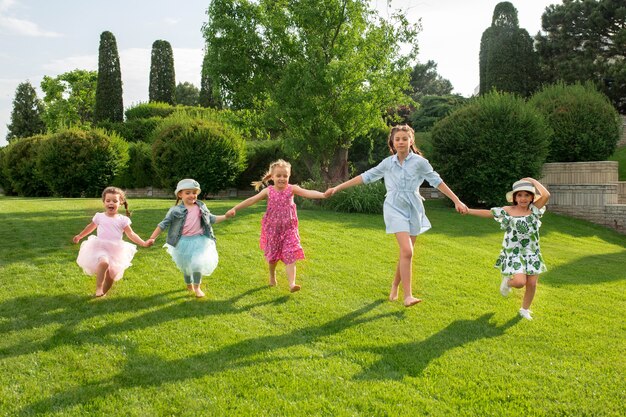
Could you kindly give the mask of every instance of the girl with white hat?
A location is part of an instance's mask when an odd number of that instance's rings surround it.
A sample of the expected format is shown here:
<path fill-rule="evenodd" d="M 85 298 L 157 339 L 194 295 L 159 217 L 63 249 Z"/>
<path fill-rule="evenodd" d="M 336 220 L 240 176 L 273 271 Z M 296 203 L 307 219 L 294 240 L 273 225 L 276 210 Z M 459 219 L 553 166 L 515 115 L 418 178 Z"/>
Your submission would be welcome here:
<path fill-rule="evenodd" d="M 493 217 L 505 232 L 501 251 L 495 265 L 501 272 L 502 276 L 500 291 L 503 296 L 507 296 L 511 292 L 511 287 L 518 288 L 526 287 L 519 315 L 526 319 L 532 320 L 530 306 L 534 297 L 539 274 L 547 270 L 539 247 L 539 229 L 541 225 L 541 218 L 545 211 L 545 206 L 549 200 L 550 194 L 546 188 L 538 181 L 532 178 L 523 178 L 513 184 L 512 189 L 506 195 L 507 201 L 513 203 L 513 206 L 496 207 L 489 210 L 469 209 L 467 214 L 489 218 Z"/>
<path fill-rule="evenodd" d="M 201 190 L 198 182 L 192 179 L 184 179 L 178 182 L 175 192 L 177 199 L 174 207 L 170 208 L 162 222 L 160 222 L 150 237 L 148 243 L 153 243 L 162 231 L 169 227 L 166 244 L 164 246 L 182 273 L 188 290 L 193 291 L 198 298 L 206 296 L 200 287 L 203 276 L 208 276 L 214 271 L 218 263 L 218 258 L 212 224 L 221 222 L 227 218 L 223 215 L 212 215 L 203 202 L 198 200 L 198 196 Z"/>

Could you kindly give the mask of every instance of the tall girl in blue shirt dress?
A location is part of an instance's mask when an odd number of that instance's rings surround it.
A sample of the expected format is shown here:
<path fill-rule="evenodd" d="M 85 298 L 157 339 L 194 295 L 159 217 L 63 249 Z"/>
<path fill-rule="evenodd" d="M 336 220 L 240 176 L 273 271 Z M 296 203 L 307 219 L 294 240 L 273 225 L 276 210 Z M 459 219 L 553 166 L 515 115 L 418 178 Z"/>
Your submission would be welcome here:
<path fill-rule="evenodd" d="M 388 145 L 392 155 L 383 160 L 379 165 L 343 183 L 328 189 L 325 194 L 329 196 L 346 188 L 361 184 L 368 184 L 383 178 L 387 192 L 383 208 L 384 219 L 387 234 L 395 234 L 399 249 L 399 258 L 389 297 L 391 301 L 397 300 L 400 283 L 404 293 L 404 306 L 409 307 L 422 301 L 412 296 L 412 267 L 413 249 L 417 236 L 431 228 L 431 224 L 426 216 L 422 199 L 419 193 L 419 186 L 426 180 L 454 202 L 457 212 L 464 214 L 468 209 L 444 182 L 415 146 L 413 129 L 408 124 L 392 127 L 388 141 Z"/>

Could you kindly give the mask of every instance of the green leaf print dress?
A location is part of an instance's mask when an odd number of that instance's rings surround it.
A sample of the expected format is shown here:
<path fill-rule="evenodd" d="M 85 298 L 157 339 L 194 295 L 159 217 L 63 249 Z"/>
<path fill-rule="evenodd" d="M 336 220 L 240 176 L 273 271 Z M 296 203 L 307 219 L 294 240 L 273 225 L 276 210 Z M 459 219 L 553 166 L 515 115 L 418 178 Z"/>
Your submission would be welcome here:
<path fill-rule="evenodd" d="M 540 251 L 539 240 L 539 229 L 541 225 L 541 218 L 545 212 L 545 207 L 538 209 L 535 205 L 530 205 L 531 214 L 524 216 L 510 216 L 503 208 L 497 207 L 491 209 L 494 218 L 505 232 L 501 251 L 495 265 L 501 272 L 503 276 L 510 276 L 516 274 L 537 275 L 547 270 Z"/>

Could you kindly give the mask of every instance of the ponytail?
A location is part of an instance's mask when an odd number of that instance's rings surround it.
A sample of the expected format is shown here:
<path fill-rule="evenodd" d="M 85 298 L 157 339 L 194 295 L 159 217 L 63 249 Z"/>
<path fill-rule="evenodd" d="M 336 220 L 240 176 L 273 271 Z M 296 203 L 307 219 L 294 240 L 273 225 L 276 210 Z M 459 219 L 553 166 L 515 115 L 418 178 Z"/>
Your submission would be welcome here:
<path fill-rule="evenodd" d="M 257 191 L 266 186 L 271 178 L 272 177 L 274 168 L 279 167 L 283 167 L 290 171 L 291 171 L 291 164 L 283 159 L 279 159 L 271 163 L 268 170 L 264 174 L 260 181 L 253 181 L 251 184 L 255 189 Z"/>

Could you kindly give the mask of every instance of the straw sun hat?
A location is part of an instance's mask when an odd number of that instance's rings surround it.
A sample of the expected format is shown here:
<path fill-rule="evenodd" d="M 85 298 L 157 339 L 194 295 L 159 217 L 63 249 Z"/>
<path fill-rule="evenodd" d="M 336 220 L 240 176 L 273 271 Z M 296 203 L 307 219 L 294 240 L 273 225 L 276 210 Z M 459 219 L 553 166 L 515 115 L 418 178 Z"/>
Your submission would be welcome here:
<path fill-rule="evenodd" d="M 534 186 L 531 182 L 524 180 L 520 180 L 513 183 L 512 190 L 506 193 L 506 198 L 508 202 L 513 202 L 513 197 L 514 193 L 521 191 L 526 191 L 532 193 L 535 197 L 539 194 L 536 190 Z"/>

